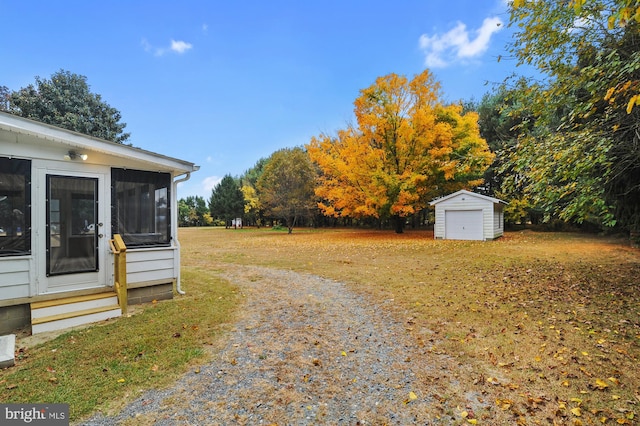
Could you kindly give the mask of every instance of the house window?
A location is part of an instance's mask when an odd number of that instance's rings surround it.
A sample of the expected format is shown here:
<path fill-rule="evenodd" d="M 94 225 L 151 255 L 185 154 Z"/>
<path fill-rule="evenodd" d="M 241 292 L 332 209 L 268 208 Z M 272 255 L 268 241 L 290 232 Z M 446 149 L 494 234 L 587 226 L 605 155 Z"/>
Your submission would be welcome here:
<path fill-rule="evenodd" d="M 31 160 L 25 160 L 0 157 L 0 256 L 27 255 L 31 253 Z"/>
<path fill-rule="evenodd" d="M 170 244 L 170 190 L 171 178 L 170 174 L 135 170 L 118 169 L 114 168 L 112 172 L 112 234 L 120 234 L 128 247 L 153 246 L 165 246 Z"/>

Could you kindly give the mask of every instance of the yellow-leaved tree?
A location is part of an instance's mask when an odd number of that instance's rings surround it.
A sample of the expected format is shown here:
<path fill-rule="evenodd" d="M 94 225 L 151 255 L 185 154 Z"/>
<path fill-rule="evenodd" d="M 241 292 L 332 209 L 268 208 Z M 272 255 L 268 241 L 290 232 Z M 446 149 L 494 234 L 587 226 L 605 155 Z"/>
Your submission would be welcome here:
<path fill-rule="evenodd" d="M 354 103 L 357 125 L 339 130 L 335 136 L 324 134 L 312 138 L 306 147 L 310 157 L 322 172 L 315 192 L 323 201 L 318 204 L 324 215 L 335 217 L 393 219 L 396 232 L 401 233 L 407 217 L 425 208 L 431 199 L 462 188 L 472 188 L 481 184 L 483 171 L 490 165 L 493 158 L 485 140 L 480 137 L 477 114 L 473 112 L 463 113 L 462 106 L 457 104 L 445 105 L 439 100 L 439 85 L 433 78 L 429 71 L 425 70 L 410 80 L 403 76 L 392 74 L 378 78 L 372 86 L 362 90 Z"/>

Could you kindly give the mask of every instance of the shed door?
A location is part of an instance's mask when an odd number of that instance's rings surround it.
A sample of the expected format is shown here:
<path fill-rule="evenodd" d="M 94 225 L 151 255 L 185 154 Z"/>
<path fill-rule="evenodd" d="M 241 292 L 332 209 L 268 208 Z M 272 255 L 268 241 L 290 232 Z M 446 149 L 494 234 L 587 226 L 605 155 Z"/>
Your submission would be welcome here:
<path fill-rule="evenodd" d="M 466 240 L 483 240 L 483 214 L 482 210 L 447 210 L 445 213 L 445 239 Z"/>

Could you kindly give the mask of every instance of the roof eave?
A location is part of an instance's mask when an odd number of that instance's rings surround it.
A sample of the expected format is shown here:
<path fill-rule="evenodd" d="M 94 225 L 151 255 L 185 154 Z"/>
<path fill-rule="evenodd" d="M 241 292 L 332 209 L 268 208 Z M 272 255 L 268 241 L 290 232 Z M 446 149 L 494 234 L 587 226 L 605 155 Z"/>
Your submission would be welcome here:
<path fill-rule="evenodd" d="M 433 200 L 429 203 L 431 207 L 432 206 L 439 203 L 447 200 L 462 194 L 464 194 L 487 200 L 492 202 L 495 204 L 503 204 L 507 205 L 508 203 L 502 200 L 491 197 L 485 195 L 479 194 L 463 189 L 437 199 Z"/>
<path fill-rule="evenodd" d="M 7 131 L 64 144 L 71 147 L 81 149 L 87 149 L 123 158 L 132 159 L 156 165 L 161 165 L 172 170 L 176 174 L 182 174 L 196 171 L 200 168 L 193 163 L 142 149 L 86 135 L 10 114 L 0 112 L 0 128 Z"/>

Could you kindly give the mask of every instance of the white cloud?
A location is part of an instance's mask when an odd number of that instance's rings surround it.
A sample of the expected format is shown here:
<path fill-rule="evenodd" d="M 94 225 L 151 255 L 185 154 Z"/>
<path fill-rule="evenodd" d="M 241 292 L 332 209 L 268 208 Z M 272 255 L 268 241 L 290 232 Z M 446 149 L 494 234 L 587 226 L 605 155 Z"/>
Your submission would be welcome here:
<path fill-rule="evenodd" d="M 431 36 L 424 34 L 419 38 L 419 45 L 425 55 L 425 64 L 429 67 L 445 67 L 457 60 L 461 60 L 477 57 L 481 55 L 488 49 L 491 37 L 496 32 L 503 28 L 503 22 L 497 17 L 485 18 L 482 25 L 478 30 L 474 31 L 475 35 L 475 39 L 470 39 L 469 31 L 464 23 L 458 22 L 454 28 L 443 34 L 438 34 Z"/>
<path fill-rule="evenodd" d="M 213 176 L 208 176 L 202 180 L 202 186 L 206 193 L 211 193 L 215 186 L 221 182 L 222 178 L 223 177 Z"/>
<path fill-rule="evenodd" d="M 156 47 L 150 44 L 147 39 L 143 38 L 141 44 L 146 52 L 151 52 L 155 56 L 162 56 L 169 52 L 173 52 L 178 54 L 182 54 L 189 50 L 193 48 L 193 44 L 183 41 L 177 41 L 172 39 L 168 47 Z"/>
<path fill-rule="evenodd" d="M 181 54 L 192 48 L 193 46 L 192 44 L 182 41 L 171 40 L 171 45 L 170 49 L 175 52 L 179 54 Z"/>

